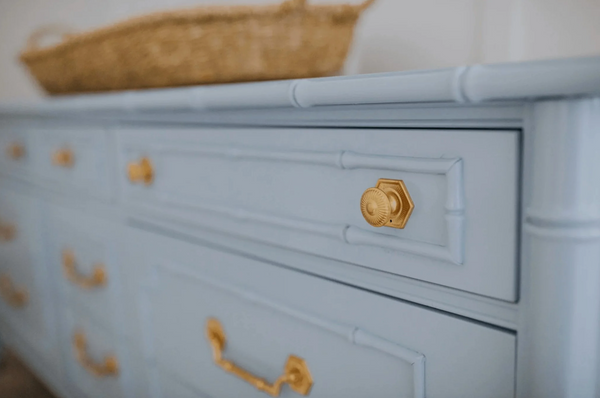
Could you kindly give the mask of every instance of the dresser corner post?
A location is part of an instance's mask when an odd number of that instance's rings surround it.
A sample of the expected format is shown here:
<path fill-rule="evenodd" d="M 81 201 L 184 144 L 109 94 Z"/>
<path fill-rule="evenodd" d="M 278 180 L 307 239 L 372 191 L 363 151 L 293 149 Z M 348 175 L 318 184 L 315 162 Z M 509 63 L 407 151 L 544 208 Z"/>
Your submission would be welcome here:
<path fill-rule="evenodd" d="M 518 397 L 542 398 L 563 397 L 594 398 L 600 394 L 598 389 L 600 322 L 600 97 L 588 97 L 539 101 L 528 106 L 524 135 L 522 200 L 523 206 L 520 315 L 517 389 Z"/>

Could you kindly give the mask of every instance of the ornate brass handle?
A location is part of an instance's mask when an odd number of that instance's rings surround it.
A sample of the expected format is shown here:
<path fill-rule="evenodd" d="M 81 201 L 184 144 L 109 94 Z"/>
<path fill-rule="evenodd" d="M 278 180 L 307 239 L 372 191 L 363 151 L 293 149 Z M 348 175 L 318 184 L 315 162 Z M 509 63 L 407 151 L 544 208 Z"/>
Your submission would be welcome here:
<path fill-rule="evenodd" d="M 76 359 L 83 368 L 89 373 L 96 377 L 116 377 L 119 373 L 119 367 L 117 358 L 113 354 L 105 356 L 101 362 L 97 363 L 90 357 L 87 351 L 87 340 L 83 331 L 76 331 L 73 336 L 73 347 Z"/>
<path fill-rule="evenodd" d="M 222 357 L 226 342 L 226 337 L 221 323 L 216 318 L 211 318 L 207 320 L 206 331 L 207 337 L 212 347 L 214 362 L 225 371 L 231 373 L 252 385 L 257 389 L 275 397 L 279 396 L 281 389 L 284 384 L 288 384 L 292 390 L 301 395 L 308 395 L 312 386 L 313 381 L 307 365 L 303 359 L 293 355 L 290 355 L 284 367 L 284 372 L 273 384 L 269 384 L 266 380 L 256 376 L 243 369 L 231 361 L 227 360 Z"/>
<path fill-rule="evenodd" d="M 12 143 L 6 148 L 7 154 L 10 158 L 14 160 L 18 160 L 24 157 L 25 153 L 25 146 L 19 143 Z"/>
<path fill-rule="evenodd" d="M 152 164 L 148 157 L 142 157 L 138 162 L 132 162 L 128 163 L 127 171 L 130 182 L 135 183 L 142 183 L 146 185 L 151 185 L 153 181 L 154 177 L 154 172 Z"/>
<path fill-rule="evenodd" d="M 57 150 L 53 153 L 52 158 L 52 164 L 62 167 L 69 168 L 73 166 L 75 159 L 74 152 L 69 148 L 65 147 Z"/>
<path fill-rule="evenodd" d="M 14 225 L 10 224 L 4 224 L 0 222 L 0 240 L 7 242 L 10 241 L 14 240 L 14 239 L 16 235 L 16 228 Z"/>
<path fill-rule="evenodd" d="M 90 276 L 86 276 L 79 273 L 76 268 L 76 260 L 73 250 L 65 249 L 62 253 L 63 270 L 66 278 L 74 284 L 86 289 L 90 289 L 103 286 L 107 283 L 107 277 L 104 265 L 100 264 L 95 265 Z"/>
<path fill-rule="evenodd" d="M 6 302 L 13 307 L 18 308 L 24 307 L 28 302 L 28 293 L 24 289 L 16 288 L 13 283 L 11 279 L 8 275 L 4 274 L 0 276 L 0 293 Z"/>
<path fill-rule="evenodd" d="M 376 187 L 367 189 L 362 196 L 360 205 L 362 214 L 366 221 L 371 225 L 375 227 L 381 227 L 383 226 L 402 229 L 404 228 L 414 208 L 414 204 L 403 181 L 401 180 L 379 179 L 377 183 Z"/>

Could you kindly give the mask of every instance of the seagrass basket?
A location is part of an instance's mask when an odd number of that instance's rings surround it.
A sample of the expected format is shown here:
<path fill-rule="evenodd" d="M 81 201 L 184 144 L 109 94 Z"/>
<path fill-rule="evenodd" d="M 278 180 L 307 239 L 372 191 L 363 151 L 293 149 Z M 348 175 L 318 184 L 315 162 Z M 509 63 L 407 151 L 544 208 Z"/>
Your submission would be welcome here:
<path fill-rule="evenodd" d="M 49 31 L 43 29 L 33 34 L 20 58 L 47 92 L 53 94 L 165 87 L 202 84 L 313 77 L 332 75 L 341 70 L 352 40 L 355 23 L 360 15 L 374 0 L 368 0 L 358 5 L 341 4 L 331 5 L 306 4 L 306 0 L 289 0 L 280 4 L 261 6 L 210 6 L 178 11 L 158 13 L 136 18 L 86 33 L 63 35 L 61 43 L 48 47 L 39 47 L 39 39 Z"/>

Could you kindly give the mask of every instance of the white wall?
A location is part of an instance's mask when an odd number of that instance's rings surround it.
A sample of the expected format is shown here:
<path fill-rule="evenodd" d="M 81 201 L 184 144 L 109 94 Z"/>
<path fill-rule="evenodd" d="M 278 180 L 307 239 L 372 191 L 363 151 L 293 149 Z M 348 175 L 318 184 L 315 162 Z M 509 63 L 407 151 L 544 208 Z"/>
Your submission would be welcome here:
<path fill-rule="evenodd" d="M 476 63 L 500 62 L 600 54 L 600 0 L 378 0 L 361 21 L 356 33 L 355 45 L 349 59 L 345 73 L 364 73 L 425 68 L 436 68 Z M 59 22 L 79 30 L 88 29 L 138 14 L 165 9 L 206 4 L 248 4 L 265 3 L 274 0 L 0 0 L 0 99 L 30 98 L 39 96 L 41 92 L 17 60 L 17 54 L 24 45 L 28 36 L 35 28 L 45 24 Z M 345 0 L 312 0 L 322 2 L 336 2 Z"/>

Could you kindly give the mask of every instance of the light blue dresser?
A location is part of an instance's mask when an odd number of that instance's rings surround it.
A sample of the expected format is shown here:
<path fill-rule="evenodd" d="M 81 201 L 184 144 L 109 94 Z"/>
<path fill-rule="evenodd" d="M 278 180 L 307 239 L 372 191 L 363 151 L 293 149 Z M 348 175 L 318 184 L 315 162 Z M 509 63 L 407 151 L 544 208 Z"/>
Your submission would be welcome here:
<path fill-rule="evenodd" d="M 600 398 L 600 58 L 580 59 L 362 76 L 173 89 L 58 98 L 33 104 L 0 106 L 0 331 L 3 342 L 15 350 L 58 395 L 65 398 L 230 398 L 270 396 L 328 398 L 509 398 Z"/>

